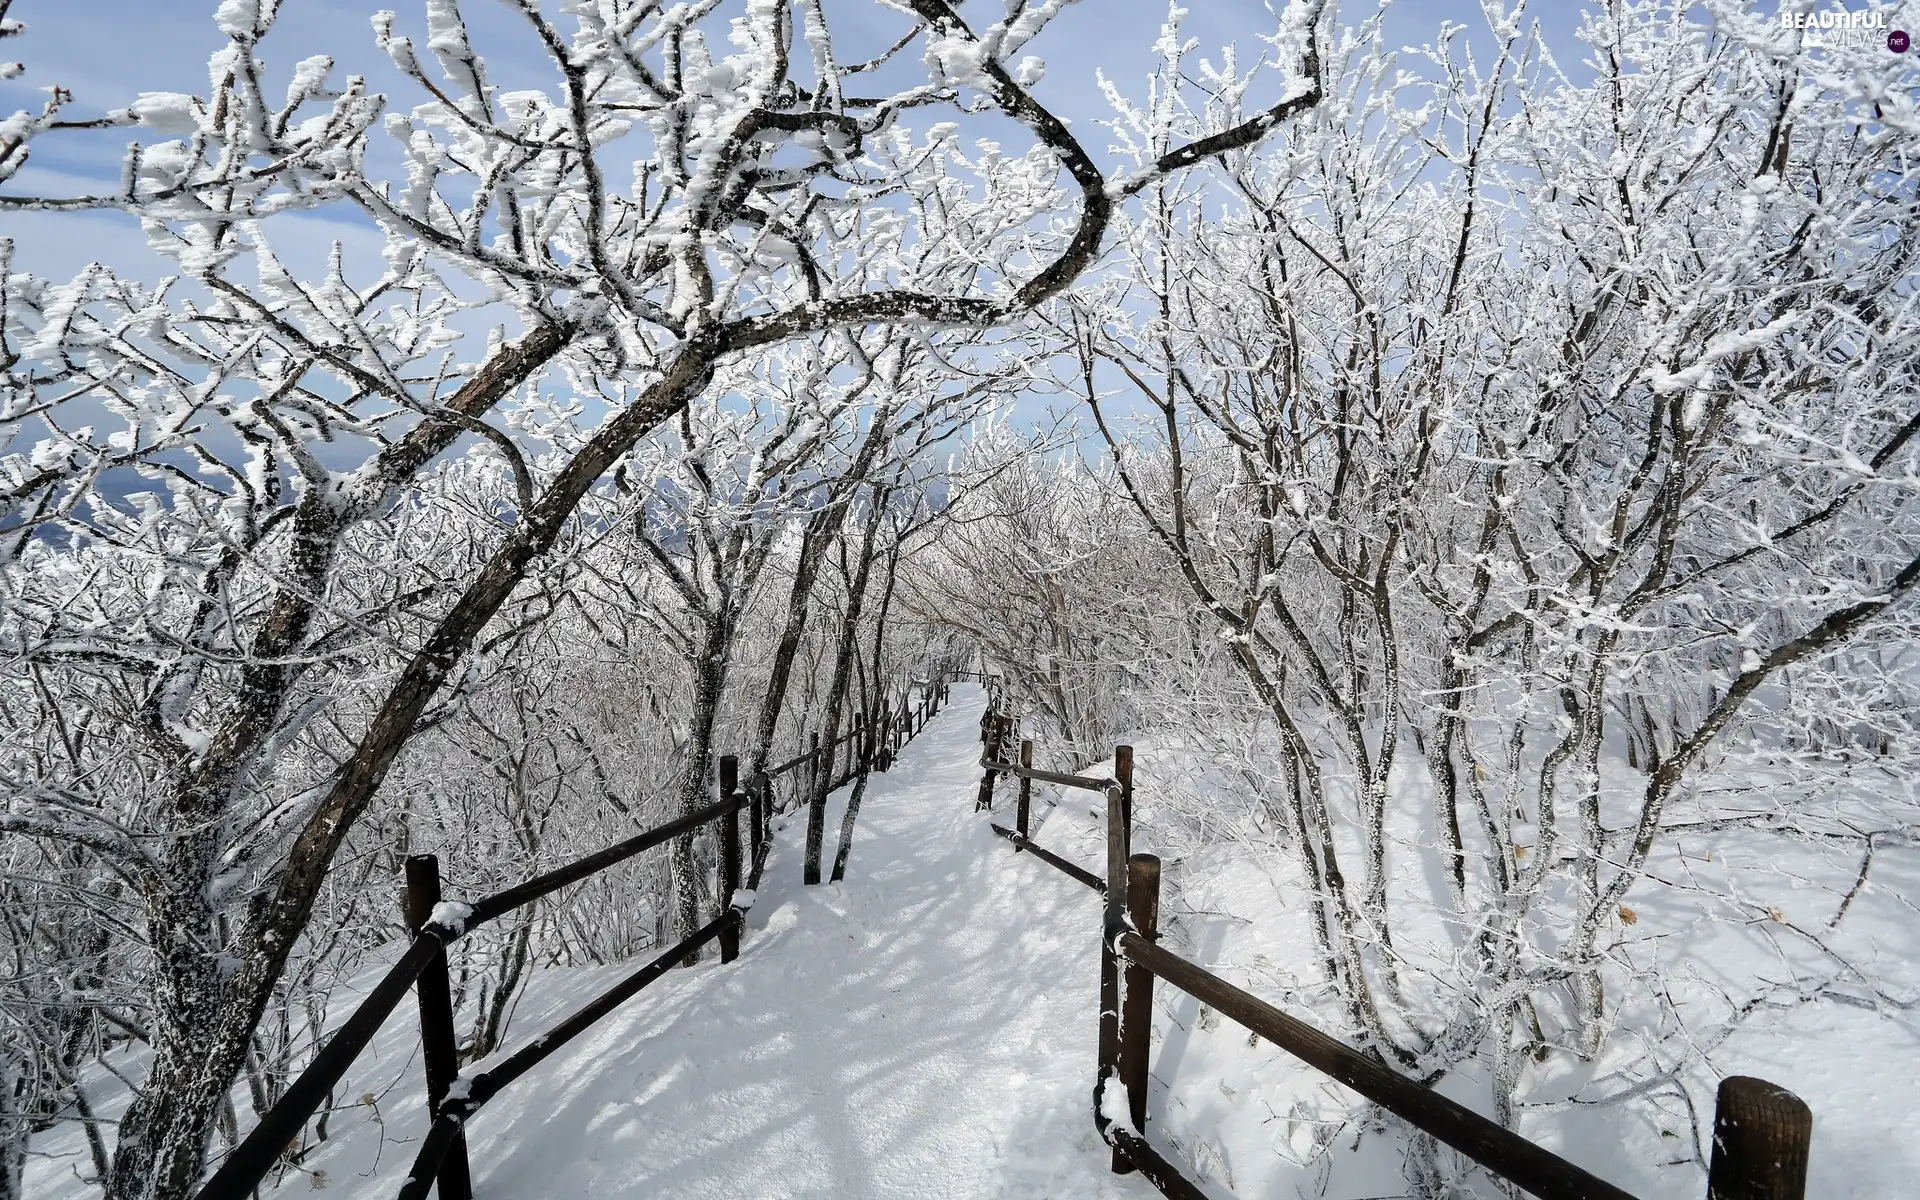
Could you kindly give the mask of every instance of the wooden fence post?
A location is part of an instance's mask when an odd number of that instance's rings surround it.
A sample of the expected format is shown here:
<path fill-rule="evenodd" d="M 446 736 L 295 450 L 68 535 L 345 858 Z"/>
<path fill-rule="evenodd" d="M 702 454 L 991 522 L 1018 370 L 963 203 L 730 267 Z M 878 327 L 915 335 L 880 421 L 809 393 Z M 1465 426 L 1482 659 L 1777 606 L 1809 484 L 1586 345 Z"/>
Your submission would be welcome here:
<path fill-rule="evenodd" d="M 458 1073 L 458 1050 L 454 1027 L 448 967 L 443 946 L 424 968 L 416 983 L 424 1068 L 430 1122 L 437 1113 Z M 441 902 L 441 888 L 436 855 L 409 855 L 404 862 L 406 925 L 417 934 L 431 919 L 433 910 Z M 438 1170 L 440 1200 L 471 1200 L 472 1190 L 466 1143 L 463 1132 L 457 1134 Z"/>
<path fill-rule="evenodd" d="M 720 819 L 721 860 L 720 865 L 720 906 L 723 912 L 732 905 L 734 893 L 741 887 L 741 847 L 739 823 L 739 810 L 736 806 Z M 721 756 L 719 767 L 719 789 L 722 802 L 734 800 L 738 793 L 738 761 L 735 755 Z M 736 920 L 720 933 L 721 963 L 731 963 L 738 957 L 740 942 L 740 923 Z"/>
<path fill-rule="evenodd" d="M 1012 732 L 1013 719 L 1009 716 L 995 716 L 988 714 L 983 731 L 984 757 L 991 762 L 999 762 Z M 992 811 L 994 787 L 998 772 L 990 769 L 984 773 L 976 799 L 975 811 Z"/>
<path fill-rule="evenodd" d="M 1017 830 L 1023 840 L 1029 836 L 1031 790 L 1032 780 L 1023 776 L 1020 780 L 1016 821 Z M 1020 747 L 1020 765 L 1024 768 L 1031 768 L 1033 763 L 1033 744 L 1031 739 L 1022 739 Z M 1016 853 L 1020 848 L 1019 843 L 1015 844 Z"/>
<path fill-rule="evenodd" d="M 1127 1090 L 1129 1110 L 1136 1131 L 1143 1139 L 1146 1133 L 1149 1066 L 1150 1061 L 1153 976 L 1149 970 L 1129 964 L 1125 968 L 1125 985 L 1120 1022 L 1119 1074 Z M 1130 854 L 1128 861 L 1128 909 L 1130 918 L 1140 936 L 1150 941 L 1156 940 L 1160 887 L 1160 859 L 1150 854 Z"/>
<path fill-rule="evenodd" d="M 1133 823 L 1133 796 L 1134 748 L 1130 745 L 1116 745 L 1115 750 L 1115 777 L 1121 786 L 1121 810 L 1127 843 L 1130 848 Z"/>
<path fill-rule="evenodd" d="M 1100 1107 L 1105 1110 L 1112 1094 L 1106 1089 L 1121 1088 L 1120 964 L 1115 944 L 1119 932 L 1124 928 L 1128 885 L 1129 833 L 1116 794 L 1108 792 L 1106 888 L 1103 904 L 1104 915 L 1100 967 L 1099 1018 L 1097 1046 Z M 1131 1173 L 1136 1167 L 1116 1144 L 1111 1150 L 1110 1167 L 1114 1174 Z"/>
<path fill-rule="evenodd" d="M 1710 1200 L 1804 1200 L 1813 1118 L 1810 1108 L 1798 1097 L 1777 1085 L 1753 1077 L 1733 1076 L 1722 1079 L 1717 1093 L 1708 1196 Z"/>

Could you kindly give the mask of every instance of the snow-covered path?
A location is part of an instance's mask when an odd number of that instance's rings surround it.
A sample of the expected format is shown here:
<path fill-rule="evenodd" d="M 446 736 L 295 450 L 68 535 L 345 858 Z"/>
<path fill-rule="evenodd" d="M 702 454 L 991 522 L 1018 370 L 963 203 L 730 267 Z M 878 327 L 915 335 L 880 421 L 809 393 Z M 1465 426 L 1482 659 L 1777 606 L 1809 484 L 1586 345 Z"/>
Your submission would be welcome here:
<path fill-rule="evenodd" d="M 1111 1177 L 1089 1113 L 1094 1048 L 1098 912 L 1095 894 L 1009 849 L 971 809 L 977 781 L 979 690 L 955 687 L 952 703 L 907 750 L 892 772 L 871 778 L 845 884 L 806 889 L 798 884 L 804 819 L 786 818 L 737 963 L 675 973 L 499 1097 L 472 1125 L 474 1177 L 481 1200 L 527 1197 L 995 1197 L 1144 1197 L 1158 1194 L 1137 1179 Z M 516 1026 L 525 1037 L 588 993 L 571 988 L 522 1007 Z M 336 1168 L 332 1180 L 379 1195 L 402 1168 L 391 1147 L 367 1184 Z"/>

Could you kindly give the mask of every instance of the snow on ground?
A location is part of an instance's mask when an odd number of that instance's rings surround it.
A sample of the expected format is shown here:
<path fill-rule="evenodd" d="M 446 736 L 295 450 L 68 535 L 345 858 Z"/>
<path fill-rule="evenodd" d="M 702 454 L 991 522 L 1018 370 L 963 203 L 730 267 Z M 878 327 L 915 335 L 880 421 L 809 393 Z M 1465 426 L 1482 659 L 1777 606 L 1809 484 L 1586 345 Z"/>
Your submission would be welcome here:
<path fill-rule="evenodd" d="M 1060 877 L 1038 878 L 972 812 L 980 696 L 956 687 L 954 700 L 888 774 L 871 776 L 845 884 L 807 889 L 799 885 L 803 817 L 796 812 L 780 828 L 738 963 L 683 972 L 641 997 L 495 1101 L 471 1126 L 479 1196 L 842 1197 L 1125 1197 L 1157 1194 L 1140 1182 L 1112 1178 L 1089 1112 L 1096 1026 L 1098 918 L 1094 895 Z M 381 1167 L 379 1191 L 401 1176 L 398 1163 Z M 522 1005 L 523 1031 L 546 1023 Z"/>
<path fill-rule="evenodd" d="M 1910 1013 L 1865 1010 L 1828 1001 L 1754 1016 L 1683 1075 L 1688 1102 L 1671 1085 L 1606 1106 L 1589 1102 L 1625 1087 L 1615 1070 L 1628 1058 L 1679 1058 L 1678 1032 L 1643 1040 L 1636 1030 L 1654 1027 L 1645 1005 L 1632 1006 L 1598 1068 L 1561 1066 L 1533 1083 L 1518 1122 L 1522 1134 L 1646 1200 L 1698 1200 L 1705 1177 L 1692 1160 L 1693 1138 L 1709 1139 L 1714 1086 L 1725 1075 L 1750 1074 L 1784 1085 L 1807 1101 L 1816 1116 L 1808 1195 L 1826 1200 L 1874 1200 L 1919 1194 L 1920 1155 L 1908 1133 L 1920 1116 L 1920 1031 Z M 1753 829 L 1687 836 L 1654 856 L 1647 878 L 1626 897 L 1638 916 L 1635 941 L 1619 953 L 1638 970 L 1656 966 L 1701 1029 L 1715 1028 L 1763 982 L 1778 989 L 1842 973 L 1780 919 L 1817 932 L 1888 991 L 1911 995 L 1920 985 L 1920 913 L 1907 898 L 1920 895 L 1920 853 L 1884 849 L 1837 933 L 1824 928 L 1858 875 L 1858 844 L 1825 847 Z M 1404 1196 L 1400 1136 L 1361 1132 L 1355 1095 L 1162 983 L 1156 987 L 1149 1125 L 1153 1140 L 1221 1195 L 1347 1198 Z M 1338 1030 L 1337 1008 L 1316 992 L 1304 896 L 1289 857 L 1233 841 L 1233 815 L 1245 807 L 1231 787 L 1189 753 L 1137 738 L 1134 848 L 1163 859 L 1162 935 L 1169 948 L 1322 1027 Z M 1098 796 L 1036 789 L 1036 841 L 1096 871 L 1102 870 L 1106 825 Z M 1402 884 L 1430 870 L 1431 831 L 1400 828 L 1391 851 Z M 1484 1113 L 1485 1086 L 1469 1063 L 1438 1089 Z M 1189 827 L 1196 812 L 1210 822 L 1204 842 Z M 1186 793 L 1178 819 L 1164 802 L 1173 791 Z M 1111 774 L 1110 760 L 1078 768 L 1085 775 Z"/>
<path fill-rule="evenodd" d="M 501 1093 L 468 1126 L 479 1200 L 632 1196 L 698 1198 L 1142 1198 L 1159 1194 L 1136 1177 L 1113 1177 L 1090 1112 L 1095 1053 L 1099 911 L 1094 893 L 1012 852 L 974 811 L 980 690 L 956 686 L 952 703 L 907 750 L 892 772 L 870 777 L 845 883 L 804 889 L 799 883 L 804 814 L 784 817 L 737 963 L 676 971 Z M 339 1114 L 330 1139 L 275 1194 L 393 1195 L 425 1126 L 411 1004 L 398 1013 L 340 1094 L 377 1099 Z M 530 986 L 506 1038 L 509 1051 L 640 964 L 542 972 Z M 829 830 L 837 830 L 845 788 L 830 806 Z M 43 1160 L 45 1194 L 58 1189 L 56 1176 Z"/>
<path fill-rule="evenodd" d="M 469 1126 L 479 1200 L 551 1197 L 1122 1198 L 1158 1195 L 1136 1177 L 1113 1177 L 1091 1121 L 1099 916 L 1097 895 L 995 837 L 976 813 L 979 689 L 956 686 L 953 701 L 886 775 L 871 776 L 845 884 L 803 888 L 799 883 L 804 814 L 783 817 L 738 963 L 674 972 L 497 1097 Z M 1698 1127 L 1670 1093 L 1603 1107 L 1554 1105 L 1522 1112 L 1520 1131 L 1649 1200 L 1691 1200 L 1703 1190 L 1687 1141 L 1706 1129 L 1715 1077 L 1751 1073 L 1791 1087 L 1814 1107 L 1816 1127 L 1809 1195 L 1841 1199 L 1909 1195 L 1920 1157 L 1903 1134 L 1915 1118 L 1920 1042 L 1910 1018 L 1821 1003 L 1754 1020 L 1712 1052 L 1712 1070 L 1687 1076 Z M 1156 988 L 1150 1136 L 1218 1197 L 1401 1197 L 1399 1137 L 1361 1132 L 1351 1094 L 1163 984 Z M 1857 859 L 1746 830 L 1682 841 L 1629 898 L 1661 969 L 1693 988 L 1684 999 L 1710 1008 L 1743 980 L 1812 977 L 1812 967 L 1767 908 L 1808 927 L 1822 925 L 1855 877 Z M 1141 739 L 1137 757 L 1136 848 L 1164 855 L 1163 933 L 1170 947 L 1302 1015 L 1331 1017 L 1313 990 L 1303 903 L 1285 858 L 1236 844 L 1223 826 L 1199 840 L 1161 805 L 1176 787 L 1215 797 L 1213 813 L 1230 811 L 1231 791 L 1190 760 Z M 426 1126 L 413 1009 L 404 1004 L 338 1091 L 328 1138 L 274 1194 L 393 1195 Z M 1840 948 L 1904 989 L 1920 974 L 1912 896 L 1920 893 L 1920 855 L 1885 852 L 1848 915 Z M 509 1052 L 641 964 L 538 972 L 520 1002 L 504 1048 Z M 1098 872 L 1105 848 L 1099 796 L 1036 787 L 1036 840 Z M 55 1200 L 85 1198 L 83 1147 L 73 1138 L 43 1140 L 28 1168 L 27 1195 Z M 1535 1098 L 1580 1095 L 1585 1075 L 1537 1082 Z M 1402 831 L 1398 860 L 1418 873 L 1419 831 Z M 1456 1099 L 1477 1103 L 1476 1082 L 1465 1074 L 1441 1083 Z M 1010 825 L 1011 786 L 1001 785 L 995 819 Z M 829 805 L 828 830 L 837 831 L 846 788 Z"/>

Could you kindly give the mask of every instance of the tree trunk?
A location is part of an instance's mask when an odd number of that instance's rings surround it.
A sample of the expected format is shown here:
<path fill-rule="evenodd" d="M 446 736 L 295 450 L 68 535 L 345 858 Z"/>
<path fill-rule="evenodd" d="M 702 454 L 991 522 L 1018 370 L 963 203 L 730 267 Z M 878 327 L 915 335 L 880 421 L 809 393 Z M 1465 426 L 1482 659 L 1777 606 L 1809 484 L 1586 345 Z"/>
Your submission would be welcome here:
<path fill-rule="evenodd" d="M 549 549 L 581 498 L 639 439 L 705 387 L 720 349 L 716 342 L 690 342 L 639 400 L 609 420 L 561 471 L 545 494 L 475 577 L 392 683 L 355 748 L 294 839 L 278 872 L 255 891 L 230 957 L 239 967 L 230 974 L 220 968 L 210 896 L 221 804 L 208 813 L 196 810 L 241 785 L 238 766 L 217 785 L 201 782 L 174 804 L 175 832 L 146 893 L 147 924 L 158 961 L 153 985 L 155 1058 L 145 1087 L 123 1116 L 106 1200 L 186 1200 L 201 1171 L 205 1145 L 230 1083 L 240 1073 L 247 1048 L 324 884 L 334 856 L 374 796 L 440 686 L 540 555 Z M 540 364 L 522 362 L 520 378 Z"/>
<path fill-rule="evenodd" d="M 868 703 L 866 715 L 866 728 L 877 735 L 881 708 L 886 702 L 886 690 L 878 686 L 884 649 L 885 630 L 896 582 L 900 548 L 897 540 L 889 549 L 886 575 L 873 638 L 870 676 L 877 683 L 872 692 L 880 698 L 878 703 Z M 830 875 L 830 881 L 837 882 L 843 879 L 850 853 L 852 839 L 869 772 L 863 768 L 858 775 L 843 818 L 838 849 Z"/>
<path fill-rule="evenodd" d="M 773 746 L 795 663 L 800 652 L 812 602 L 812 592 L 831 539 L 831 525 L 838 517 L 838 511 L 823 510 L 809 518 L 803 537 L 788 600 L 786 617 L 775 649 L 767 686 L 761 705 L 755 740 L 745 772 L 745 778 L 756 779 L 770 764 Z"/>
<path fill-rule="evenodd" d="M 707 780 L 713 760 L 713 740 L 724 689 L 733 634 L 731 622 L 719 616 L 705 622 L 699 654 L 693 663 L 694 685 L 689 737 L 684 752 L 675 816 L 688 816 L 705 805 L 709 799 Z M 696 833 L 690 832 L 673 840 L 671 852 L 674 892 L 674 936 L 677 941 L 689 937 L 700 928 L 700 878 L 694 847 Z M 699 959 L 697 952 L 686 959 L 684 965 L 691 965 Z"/>
<path fill-rule="evenodd" d="M 767 687 L 761 706 L 755 741 L 743 777 L 754 780 L 767 768 L 795 662 L 799 654 L 812 603 L 812 594 L 819 572 L 845 514 L 846 495 L 835 495 L 809 517 L 804 529 L 782 630 L 774 654 Z M 867 432 L 844 478 L 858 485 L 891 437 L 891 428 L 885 420 L 876 420 Z"/>
<path fill-rule="evenodd" d="M 884 496 L 875 496 L 873 509 L 863 536 L 858 563 L 848 583 L 848 607 L 844 617 L 844 631 L 839 639 L 825 708 L 826 728 L 823 734 L 823 744 L 830 747 L 838 739 L 842 714 L 850 684 L 865 591 L 869 579 Z M 820 863 L 824 839 L 825 799 L 833 784 L 829 771 L 818 782 L 811 797 L 807 832 L 804 883 L 816 885 L 820 880 Z"/>
<path fill-rule="evenodd" d="M 214 1119 L 239 1068 L 257 1018 L 245 1022 L 245 1030 L 231 1030 L 231 1020 L 218 1020 L 228 994 L 219 967 L 221 950 L 210 893 L 219 846 L 219 789 L 186 786 L 174 812 L 175 828 L 187 830 L 170 838 L 158 873 L 143 882 L 143 905 L 148 937 L 155 954 L 150 1032 L 154 1040 L 153 1057 L 144 1089 L 133 1100 L 122 1119 L 111 1175 L 106 1188 L 107 1200 L 166 1200 L 185 1196 L 197 1180 Z"/>
<path fill-rule="evenodd" d="M 8 1050 L 0 1048 L 0 1200 L 24 1200 L 22 1177 L 28 1137 L 28 1119 L 19 1109 L 15 1090 L 19 1087 L 19 1077 L 15 1063 Z"/>

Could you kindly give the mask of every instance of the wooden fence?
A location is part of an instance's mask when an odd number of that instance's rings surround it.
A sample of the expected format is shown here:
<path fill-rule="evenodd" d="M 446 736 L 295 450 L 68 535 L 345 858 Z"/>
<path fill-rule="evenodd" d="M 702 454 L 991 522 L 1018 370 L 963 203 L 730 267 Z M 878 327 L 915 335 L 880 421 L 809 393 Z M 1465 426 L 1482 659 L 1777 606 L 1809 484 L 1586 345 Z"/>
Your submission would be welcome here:
<path fill-rule="evenodd" d="M 826 793 L 869 769 L 886 770 L 899 749 L 939 711 L 949 691 L 944 677 L 922 685 L 917 702 L 907 696 L 870 726 L 865 720 L 823 748 L 816 733 L 807 751 L 740 787 L 735 756 L 720 759 L 718 802 L 467 905 L 442 901 L 437 859 L 431 855 L 410 856 L 406 862 L 405 919 L 414 936 L 403 954 L 196 1193 L 195 1200 L 243 1200 L 257 1189 L 410 988 L 416 990 L 430 1126 L 398 1195 L 405 1200 L 426 1197 L 437 1181 L 441 1200 L 472 1200 L 472 1186 L 464 1136 L 465 1122 L 494 1095 L 676 966 L 692 964 L 701 948 L 718 939 L 723 963 L 737 958 L 744 919 L 765 868 L 780 780 L 803 781 L 814 804 L 823 804 Z M 461 1078 L 445 949 L 481 925 L 683 835 L 711 826 L 718 825 L 723 913 L 558 1023 L 473 1076 Z M 743 881 L 740 812 L 748 812 L 747 870 Z"/>
<path fill-rule="evenodd" d="M 992 827 L 1016 847 L 1104 895 L 1098 1053 L 1094 1103 L 1095 1124 L 1113 1150 L 1113 1171 L 1138 1170 L 1165 1195 L 1180 1200 L 1206 1200 L 1201 1190 L 1146 1141 L 1152 983 L 1156 978 L 1192 996 L 1462 1154 L 1489 1172 L 1544 1200 L 1636 1200 L 1632 1195 L 1576 1166 L 1157 944 L 1160 862 L 1154 855 L 1133 853 L 1133 751 L 1118 745 L 1113 778 L 1070 775 L 1033 768 L 1033 742 L 1019 740 L 1019 762 L 1009 760 L 1017 734 L 1014 718 L 989 710 L 982 720 L 982 779 L 975 808 L 991 811 L 996 776 L 1019 780 L 1015 828 Z M 1762 1080 L 1735 1075 L 1718 1086 L 1708 1200 L 1804 1200 L 1812 1125 L 1811 1110 L 1790 1092 Z M 1030 838 L 1031 787 L 1034 781 L 1102 793 L 1107 799 L 1107 855 L 1101 876 L 1034 845 Z M 1124 1089 L 1125 1120 L 1107 1094 L 1112 1087 Z"/>

